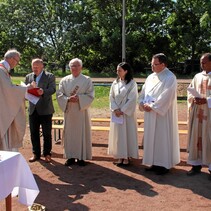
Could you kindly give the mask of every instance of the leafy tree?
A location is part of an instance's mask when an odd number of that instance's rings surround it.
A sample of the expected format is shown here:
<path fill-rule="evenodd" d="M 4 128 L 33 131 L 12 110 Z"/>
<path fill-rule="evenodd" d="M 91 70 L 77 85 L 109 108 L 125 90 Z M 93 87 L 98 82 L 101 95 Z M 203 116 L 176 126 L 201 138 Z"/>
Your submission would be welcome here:
<path fill-rule="evenodd" d="M 74 57 L 78 57 L 82 59 L 86 67 L 92 71 L 103 72 L 111 72 L 116 69 L 116 65 L 121 61 L 122 49 L 122 0 L 25 0 L 2 0 L 0 3 L 1 16 L 0 23 L 0 51 L 2 56 L 7 49 L 14 47 L 18 49 L 22 53 L 21 66 L 29 70 L 32 57 L 42 57 L 46 63 L 46 68 L 52 70 L 62 68 L 64 73 L 69 60 Z M 183 61 L 188 58 L 197 59 L 201 53 L 206 51 L 210 51 L 210 46 L 211 4 L 210 0 L 180 0 L 176 1 L 170 0 L 126 0 L 126 60 L 134 66 L 135 71 L 144 71 L 144 67 L 147 67 L 153 54 L 160 52 L 164 52 L 169 58 L 171 64 L 177 61 Z"/>
<path fill-rule="evenodd" d="M 208 11 L 211 11 L 211 4 L 209 0 L 178 0 L 173 13 L 169 17 L 167 23 L 169 27 L 169 35 L 171 42 L 171 48 L 179 60 L 183 61 L 188 58 L 193 59 L 199 58 L 199 55 L 203 52 L 210 50 L 210 30 L 206 27 L 210 26 L 210 19 Z"/>

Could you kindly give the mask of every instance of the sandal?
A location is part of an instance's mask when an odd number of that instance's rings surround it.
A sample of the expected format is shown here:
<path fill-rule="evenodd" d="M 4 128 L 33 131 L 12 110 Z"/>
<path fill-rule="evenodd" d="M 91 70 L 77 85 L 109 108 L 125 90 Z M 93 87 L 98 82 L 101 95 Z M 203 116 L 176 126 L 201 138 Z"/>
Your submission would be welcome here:
<path fill-rule="evenodd" d="M 128 166 L 130 164 L 129 159 L 124 159 L 122 163 L 123 166 Z"/>
<path fill-rule="evenodd" d="M 123 159 L 118 159 L 118 161 L 114 161 L 113 164 L 118 166 L 122 165 L 123 161 Z"/>

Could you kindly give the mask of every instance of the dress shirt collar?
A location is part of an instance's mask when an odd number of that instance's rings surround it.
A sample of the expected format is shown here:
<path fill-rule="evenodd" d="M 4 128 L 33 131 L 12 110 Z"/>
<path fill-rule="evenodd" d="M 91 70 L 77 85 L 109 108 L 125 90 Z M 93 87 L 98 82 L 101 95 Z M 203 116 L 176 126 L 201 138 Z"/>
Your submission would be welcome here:
<path fill-rule="evenodd" d="M 36 83 L 38 83 L 43 73 L 43 69 L 40 74 L 36 77 Z"/>
<path fill-rule="evenodd" d="M 10 66 L 8 62 L 4 60 L 2 60 L 1 62 L 0 60 L 1 65 L 2 63 L 3 65 L 7 70 L 9 73 L 10 71 Z"/>

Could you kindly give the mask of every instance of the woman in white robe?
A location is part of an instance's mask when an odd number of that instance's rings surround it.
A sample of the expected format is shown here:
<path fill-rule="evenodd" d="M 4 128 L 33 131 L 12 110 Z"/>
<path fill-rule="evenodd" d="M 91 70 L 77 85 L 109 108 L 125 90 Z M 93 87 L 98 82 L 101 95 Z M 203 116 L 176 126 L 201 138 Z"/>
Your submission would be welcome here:
<path fill-rule="evenodd" d="M 138 158 L 138 151 L 137 130 L 136 107 L 138 93 L 137 88 L 137 83 L 133 80 L 131 68 L 128 63 L 122 62 L 117 67 L 117 73 L 118 77 L 113 83 L 110 90 L 110 108 L 112 117 L 111 118 L 109 137 L 108 150 L 108 154 L 113 156 L 116 159 L 119 161 L 113 163 L 119 166 L 125 165 L 129 165 L 129 158 Z"/>

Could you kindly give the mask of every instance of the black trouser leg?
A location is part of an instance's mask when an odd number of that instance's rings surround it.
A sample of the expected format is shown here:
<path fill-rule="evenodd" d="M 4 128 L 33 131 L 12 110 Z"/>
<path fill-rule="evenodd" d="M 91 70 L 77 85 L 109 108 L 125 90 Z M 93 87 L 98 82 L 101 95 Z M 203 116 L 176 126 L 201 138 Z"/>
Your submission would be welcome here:
<path fill-rule="evenodd" d="M 43 147 L 43 154 L 44 156 L 51 155 L 52 145 L 52 132 L 51 134 L 52 130 L 52 114 L 50 115 L 44 115 L 40 116 L 42 129 L 43 137 L 43 142 L 44 140 Z"/>
<path fill-rule="evenodd" d="M 30 131 L 32 146 L 32 150 L 35 155 L 39 158 L 41 155 L 40 137 L 40 123 L 39 116 L 36 111 L 36 109 L 31 116 L 30 114 L 29 117 Z"/>

